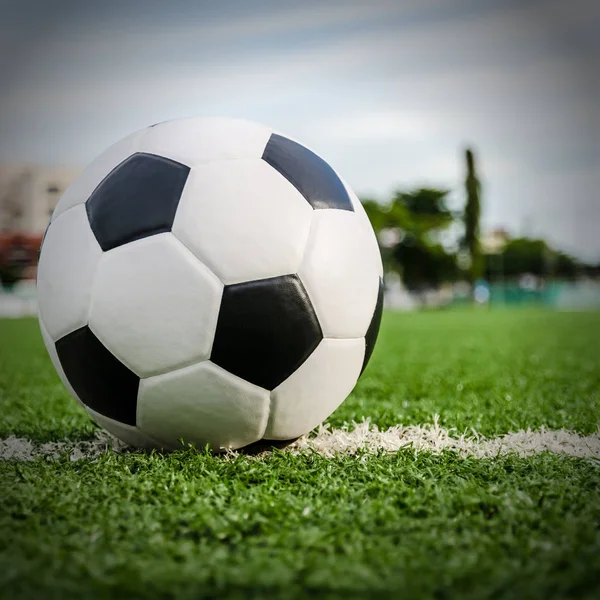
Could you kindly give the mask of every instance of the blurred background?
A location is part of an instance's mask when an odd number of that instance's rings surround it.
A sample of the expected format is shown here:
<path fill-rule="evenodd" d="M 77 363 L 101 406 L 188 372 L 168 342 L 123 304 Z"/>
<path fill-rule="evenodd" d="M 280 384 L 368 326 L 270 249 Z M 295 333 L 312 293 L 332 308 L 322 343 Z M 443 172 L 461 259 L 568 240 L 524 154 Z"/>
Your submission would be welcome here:
<path fill-rule="evenodd" d="M 39 244 L 56 203 L 79 171 L 111 144 L 135 130 L 160 121 L 189 116 L 230 116 L 260 121 L 305 143 L 319 153 L 350 183 L 363 202 L 378 237 L 386 269 L 386 307 L 403 311 L 474 304 L 487 308 L 536 304 L 567 310 L 600 307 L 600 11 L 595 1 L 390 0 L 313 2 L 155 0 L 93 3 L 33 0 L 0 1 L 0 316 L 35 314 L 35 276 Z"/>

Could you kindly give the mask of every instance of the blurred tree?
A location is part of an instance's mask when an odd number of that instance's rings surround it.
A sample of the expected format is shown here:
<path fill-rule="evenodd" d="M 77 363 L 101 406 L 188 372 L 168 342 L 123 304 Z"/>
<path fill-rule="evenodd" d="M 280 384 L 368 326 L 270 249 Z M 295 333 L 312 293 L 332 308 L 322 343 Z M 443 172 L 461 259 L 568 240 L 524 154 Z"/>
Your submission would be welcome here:
<path fill-rule="evenodd" d="M 399 273 L 408 289 L 418 292 L 437 287 L 443 282 L 454 280 L 457 274 L 456 257 L 444 249 L 437 239 L 439 232 L 447 228 L 454 221 L 454 216 L 447 206 L 446 199 L 449 191 L 431 188 L 419 188 L 411 191 L 397 191 L 389 203 L 383 204 L 367 199 L 362 201 L 366 212 L 378 237 L 385 271 L 393 270 Z"/>
<path fill-rule="evenodd" d="M 546 278 L 552 277 L 571 278 L 577 276 L 580 266 L 577 261 L 566 253 L 552 249 L 544 239 L 516 238 L 507 242 L 500 255 L 503 263 L 503 273 L 505 277 L 516 277 L 527 273 Z M 491 279 L 495 279 L 494 256 L 485 256 L 485 263 L 486 276 Z"/>
<path fill-rule="evenodd" d="M 7 290 L 12 289 L 20 280 L 31 276 L 37 265 L 37 255 L 41 240 L 41 236 L 30 236 L 17 233 L 10 233 L 6 234 L 0 233 L 0 285 Z"/>
<path fill-rule="evenodd" d="M 364 209 L 377 236 L 379 236 L 381 230 L 392 225 L 390 217 L 388 213 L 389 209 L 389 206 L 383 205 L 376 201 L 371 199 L 361 199 L 361 202 Z"/>
<path fill-rule="evenodd" d="M 445 203 L 449 191 L 430 188 L 420 188 L 410 191 L 397 191 L 388 203 L 382 203 L 369 199 L 361 199 L 362 204 L 376 233 L 378 234 L 385 228 L 398 228 L 405 232 L 410 232 L 419 237 L 423 236 L 435 230 L 445 229 L 452 223 L 454 216 Z"/>
<path fill-rule="evenodd" d="M 558 251 L 554 251 L 554 271 L 553 275 L 566 278 L 574 278 L 578 276 L 583 269 L 583 265 L 581 265 L 572 257 L 565 253 Z"/>
<path fill-rule="evenodd" d="M 31 260 L 31 252 L 27 246 L 18 235 L 10 238 L 7 243 L 3 243 L 0 248 L 0 284 L 6 290 L 12 289 L 15 284 L 23 278 L 25 271 Z"/>
<path fill-rule="evenodd" d="M 467 175 L 465 180 L 466 202 L 464 213 L 464 224 L 465 228 L 464 241 L 464 246 L 468 253 L 470 261 L 470 264 L 467 272 L 472 292 L 474 295 L 475 283 L 482 275 L 484 267 L 479 236 L 480 236 L 480 214 L 481 210 L 480 201 L 481 186 L 476 173 L 474 155 L 472 150 L 469 148 L 465 151 L 467 170 Z"/>
<path fill-rule="evenodd" d="M 445 229 L 453 222 L 454 216 L 447 206 L 446 201 L 449 191 L 431 188 L 419 188 L 415 190 L 405 192 L 397 191 L 392 200 L 390 211 L 400 228 L 411 233 L 418 238 L 424 238 L 436 231 Z"/>
<path fill-rule="evenodd" d="M 582 273 L 588 277 L 595 278 L 600 278 L 600 263 L 591 263 L 582 265 Z"/>
<path fill-rule="evenodd" d="M 393 255 L 401 269 L 402 280 L 407 289 L 420 294 L 430 289 L 438 288 L 443 283 L 455 280 L 458 274 L 458 269 L 455 256 L 447 252 L 442 245 L 427 243 L 411 234 L 407 234 L 393 249 Z"/>

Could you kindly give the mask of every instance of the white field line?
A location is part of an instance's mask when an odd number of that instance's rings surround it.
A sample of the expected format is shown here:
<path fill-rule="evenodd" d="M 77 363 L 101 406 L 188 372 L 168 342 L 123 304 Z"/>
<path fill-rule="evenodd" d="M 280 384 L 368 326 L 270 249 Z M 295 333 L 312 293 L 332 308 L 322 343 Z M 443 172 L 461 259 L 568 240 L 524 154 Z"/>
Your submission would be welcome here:
<path fill-rule="evenodd" d="M 106 432 L 102 431 L 95 434 L 94 438 L 88 441 L 80 442 L 61 441 L 36 444 L 26 438 L 12 436 L 0 441 L 0 460 L 31 461 L 38 457 L 43 457 L 56 460 L 67 453 L 71 461 L 76 461 L 84 458 L 92 459 L 111 451 L 119 452 L 128 447 L 123 443 Z"/>
<path fill-rule="evenodd" d="M 407 447 L 417 452 L 439 453 L 445 450 L 453 451 L 464 457 L 484 458 L 513 453 L 523 457 L 546 451 L 576 457 L 600 459 L 600 430 L 591 435 L 584 436 L 569 430 L 548 430 L 544 428 L 538 431 L 527 429 L 493 438 L 485 438 L 473 430 L 470 434 L 457 434 L 456 430 L 441 428 L 436 415 L 432 424 L 406 426 L 398 425 L 382 431 L 368 421 L 354 424 L 352 428 L 332 429 L 322 425 L 313 436 L 304 436 L 288 447 L 287 451 L 295 453 L 314 451 L 327 457 L 343 454 L 352 455 L 362 451 L 393 453 Z M 110 451 L 120 452 L 128 447 L 106 432 L 98 432 L 93 440 L 82 442 L 53 442 L 42 444 L 33 444 L 30 440 L 13 436 L 0 441 L 0 460 L 30 461 L 38 457 L 56 459 L 67 454 L 73 462 L 82 458 L 93 459 Z"/>
<path fill-rule="evenodd" d="M 575 432 L 564 429 L 556 430 L 548 430 L 542 427 L 539 431 L 521 430 L 492 438 L 486 438 L 473 430 L 468 434 L 458 434 L 456 429 L 444 429 L 439 424 L 439 417 L 436 415 L 432 424 L 406 426 L 398 425 L 382 431 L 367 420 L 357 424 L 351 429 L 330 429 L 326 426 L 321 426 L 313 438 L 301 438 L 294 445 L 294 450 L 299 451 L 312 449 L 326 456 L 333 456 L 340 453 L 351 454 L 366 450 L 372 452 L 382 451 L 392 453 L 404 448 L 412 448 L 415 452 L 422 451 L 439 453 L 445 450 L 453 451 L 464 457 L 488 458 L 503 454 L 515 453 L 520 456 L 528 456 L 545 451 L 577 457 L 583 457 L 600 459 L 600 429 L 590 436 L 583 436 Z"/>

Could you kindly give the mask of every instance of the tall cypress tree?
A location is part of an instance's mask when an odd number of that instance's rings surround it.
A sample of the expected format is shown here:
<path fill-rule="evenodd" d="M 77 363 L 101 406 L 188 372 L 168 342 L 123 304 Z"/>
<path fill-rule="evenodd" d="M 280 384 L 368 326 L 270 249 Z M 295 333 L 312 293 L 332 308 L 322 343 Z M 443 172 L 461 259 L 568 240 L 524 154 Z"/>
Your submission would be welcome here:
<path fill-rule="evenodd" d="M 467 174 L 465 182 L 466 194 L 466 203 L 464 215 L 465 233 L 465 245 L 470 257 L 469 280 L 473 292 L 475 281 L 482 275 L 483 269 L 483 264 L 480 240 L 480 217 L 481 207 L 480 202 L 481 186 L 476 173 L 474 155 L 471 149 L 467 147 L 466 152 Z"/>

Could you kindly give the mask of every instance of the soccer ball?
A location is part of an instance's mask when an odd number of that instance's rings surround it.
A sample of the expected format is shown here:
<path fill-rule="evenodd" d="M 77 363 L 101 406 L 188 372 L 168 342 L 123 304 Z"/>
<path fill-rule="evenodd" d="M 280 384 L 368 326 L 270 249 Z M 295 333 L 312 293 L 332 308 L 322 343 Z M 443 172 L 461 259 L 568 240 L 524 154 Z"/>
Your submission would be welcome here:
<path fill-rule="evenodd" d="M 125 442 L 138 447 L 175 449 L 182 441 L 219 450 L 240 448 L 261 440 L 292 440 L 310 431 L 329 416 L 351 392 L 371 356 L 381 321 L 383 295 L 382 264 L 376 238 L 361 203 L 351 189 L 321 157 L 296 141 L 250 121 L 220 118 L 191 118 L 160 123 L 133 133 L 106 150 L 75 179 L 56 206 L 41 246 L 37 284 L 40 328 L 50 357 L 65 386 L 101 426 Z"/>

